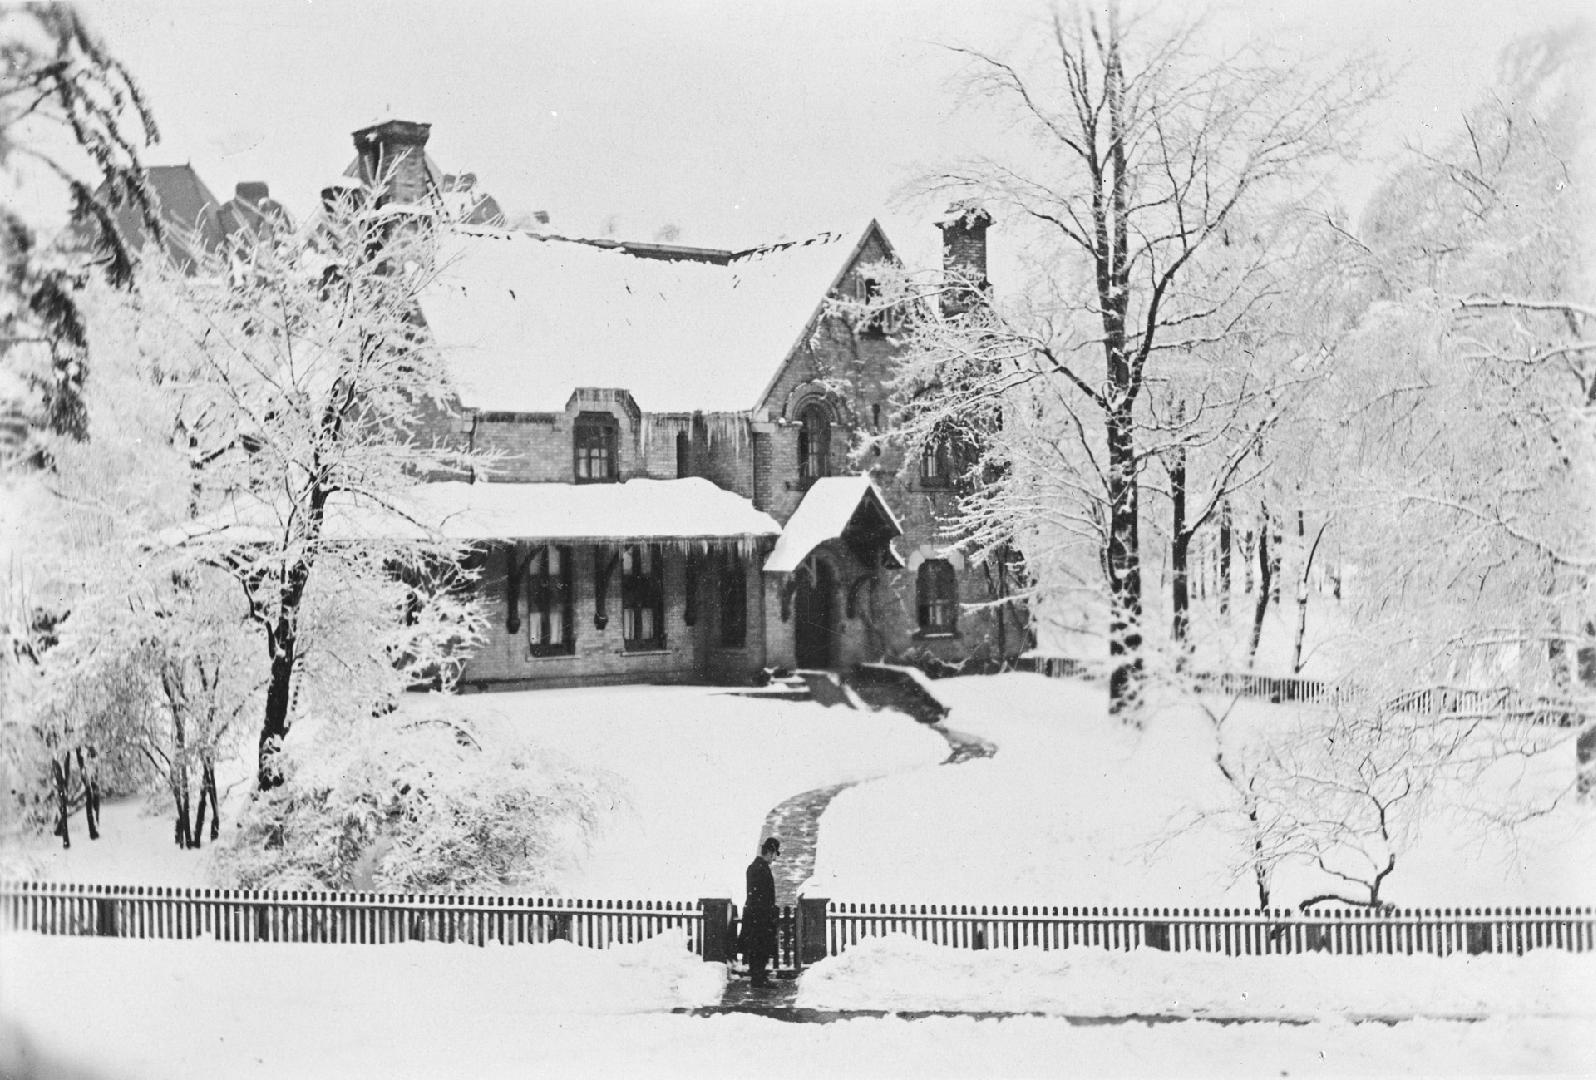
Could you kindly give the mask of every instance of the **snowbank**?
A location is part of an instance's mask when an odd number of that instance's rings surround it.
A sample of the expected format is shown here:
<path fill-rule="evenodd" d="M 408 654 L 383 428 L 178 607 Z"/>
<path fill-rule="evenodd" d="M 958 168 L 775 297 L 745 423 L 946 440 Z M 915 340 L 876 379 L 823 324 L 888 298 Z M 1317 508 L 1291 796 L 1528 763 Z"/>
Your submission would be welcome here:
<path fill-rule="evenodd" d="M 1234 957 L 1150 950 L 1116 951 L 1095 948 L 972 951 L 934 945 L 901 933 L 869 938 L 804 972 L 798 1002 L 801 1006 L 831 1009 L 894 1009 L 1041 1012 L 1088 1016 L 1167 1014 L 1194 1016 L 1297 1018 L 1380 1016 L 1582 1015 L 1596 1020 L 1596 1005 L 1585 991 L 1596 982 L 1596 955 L 1540 950 L 1521 956 L 1301 956 Z"/>
<path fill-rule="evenodd" d="M 1050 1017 L 858 1018 L 802 1025 L 748 1015 L 690 1016 L 663 1011 L 716 999 L 723 977 L 719 966 L 700 963 L 667 937 L 627 949 L 589 951 L 561 944 L 478 948 L 458 945 L 322 946 L 52 938 L 19 935 L 0 939 L 0 1074 L 150 1080 L 289 1078 L 575 1077 L 913 1077 L 1483 1075 L 1596 1073 L 1596 1029 L 1588 1010 L 1576 1017 L 1504 1017 L 1473 1023 L 1420 1020 L 1391 1025 L 1330 1020 L 1303 1024 L 1077 1024 Z M 874 958 L 822 979 L 829 1000 L 869 1000 L 873 1009 L 913 1009 L 928 999 L 900 963 L 896 984 L 889 977 L 890 946 Z M 1211 974 L 1204 966 L 1178 970 L 1186 959 L 1160 957 L 1171 965 L 1155 979 L 1147 970 L 1076 967 L 1071 990 L 1080 997 L 1158 998 L 1172 987 L 1196 986 Z M 919 969 L 953 985 L 962 973 L 972 978 L 964 1002 L 989 1008 L 1010 955 L 947 957 Z M 1041 988 L 1045 974 L 1022 969 L 1008 980 Z M 1406 994 L 1384 972 L 1369 984 Z M 1121 975 L 1137 980 L 1140 990 L 1109 984 Z M 1013 1003 L 1025 1000 L 1022 984 L 1005 991 Z M 1293 967 L 1306 983 L 1323 970 Z"/>

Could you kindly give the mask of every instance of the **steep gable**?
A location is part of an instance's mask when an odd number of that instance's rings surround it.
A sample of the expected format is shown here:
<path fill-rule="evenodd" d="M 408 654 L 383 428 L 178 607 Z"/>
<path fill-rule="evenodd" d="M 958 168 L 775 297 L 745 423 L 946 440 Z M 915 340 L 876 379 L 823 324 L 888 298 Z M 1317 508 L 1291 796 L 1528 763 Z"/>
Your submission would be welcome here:
<path fill-rule="evenodd" d="M 758 407 L 774 416 L 788 418 L 795 393 L 820 374 L 815 363 L 814 338 L 829 304 L 834 299 L 854 299 L 859 297 L 858 285 L 865 276 L 865 268 L 875 263 L 899 261 L 896 253 L 878 222 L 872 219 L 861 232 L 849 253 L 822 293 L 818 294 L 801 333 L 791 344 L 759 395 Z"/>

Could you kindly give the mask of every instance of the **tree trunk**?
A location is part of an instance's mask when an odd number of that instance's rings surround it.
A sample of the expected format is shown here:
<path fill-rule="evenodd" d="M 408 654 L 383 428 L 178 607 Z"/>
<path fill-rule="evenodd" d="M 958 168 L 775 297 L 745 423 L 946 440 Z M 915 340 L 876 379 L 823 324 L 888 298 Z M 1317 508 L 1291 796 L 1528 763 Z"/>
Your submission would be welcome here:
<path fill-rule="evenodd" d="M 257 758 L 257 783 L 260 790 L 270 790 L 282 785 L 283 775 L 278 755 L 288 731 L 297 648 L 298 617 L 312 567 L 314 545 L 318 542 L 329 491 L 319 487 L 311 492 L 302 541 L 304 551 L 288 570 L 278 596 L 276 617 L 268 641 L 271 664 Z M 336 421 L 323 418 L 323 429 L 337 431 Z"/>
<path fill-rule="evenodd" d="M 1111 715 L 1125 716 L 1136 711 L 1143 669 L 1140 624 L 1142 614 L 1137 502 L 1138 495 L 1129 406 L 1111 413 L 1108 425 L 1108 467 L 1110 512 L 1108 546 L 1109 583 L 1111 604 L 1109 649 L 1110 655 L 1109 703 Z"/>
<path fill-rule="evenodd" d="M 265 713 L 259 739 L 257 783 L 260 790 L 271 790 L 281 785 L 283 777 L 277 755 L 288 729 L 288 718 L 294 661 L 295 639 L 292 634 L 286 634 L 287 641 L 275 650 L 272 658 L 265 707 Z"/>
<path fill-rule="evenodd" d="M 1305 636 L 1306 615 L 1309 591 L 1309 578 L 1314 558 L 1328 524 L 1328 520 L 1320 528 L 1304 562 L 1297 584 L 1296 597 L 1297 615 L 1293 649 L 1293 675 L 1302 671 L 1302 653 Z M 1299 511 L 1299 528 L 1301 519 Z"/>
<path fill-rule="evenodd" d="M 98 825 L 100 806 L 100 794 L 95 773 L 86 760 L 83 747 L 78 747 L 76 753 L 84 796 L 85 821 L 90 841 L 99 839 Z M 95 757 L 92 748 L 89 752 L 89 758 Z"/>
<path fill-rule="evenodd" d="M 61 838 L 64 849 L 70 849 L 69 820 L 70 809 L 69 788 L 71 764 L 70 752 L 58 760 L 52 753 L 51 764 L 52 782 L 57 803 L 57 823 L 54 833 Z"/>
<path fill-rule="evenodd" d="M 1268 588 L 1272 589 L 1271 598 L 1278 608 L 1281 601 L 1282 559 L 1284 547 L 1280 520 L 1265 513 L 1263 526 L 1269 533 L 1268 547 L 1270 562 L 1268 577 Z"/>
<path fill-rule="evenodd" d="M 1261 508 L 1261 520 L 1257 535 L 1258 570 L 1259 576 L 1254 609 L 1253 622 L 1248 653 L 1248 669 L 1253 666 L 1260 643 L 1263 623 L 1272 591 L 1271 575 L 1275 564 L 1270 553 L 1268 518 L 1267 508 Z"/>
<path fill-rule="evenodd" d="M 1220 506 L 1218 547 L 1219 573 L 1219 609 L 1222 614 L 1228 614 L 1231 590 L 1232 526 L 1231 504 L 1226 498 Z"/>
<path fill-rule="evenodd" d="M 200 848 L 205 830 L 208 804 L 211 815 L 210 828 L 210 839 L 214 842 L 219 837 L 219 811 L 216 800 L 215 783 L 213 762 L 208 754 L 203 759 L 201 782 L 190 839 L 192 847 Z"/>
<path fill-rule="evenodd" d="M 1183 661 L 1188 650 L 1189 604 L 1188 559 L 1191 536 L 1186 527 L 1186 490 L 1187 472 L 1186 449 L 1182 446 L 1175 449 L 1169 470 L 1172 510 L 1171 533 L 1171 589 L 1172 635 L 1179 660 Z"/>

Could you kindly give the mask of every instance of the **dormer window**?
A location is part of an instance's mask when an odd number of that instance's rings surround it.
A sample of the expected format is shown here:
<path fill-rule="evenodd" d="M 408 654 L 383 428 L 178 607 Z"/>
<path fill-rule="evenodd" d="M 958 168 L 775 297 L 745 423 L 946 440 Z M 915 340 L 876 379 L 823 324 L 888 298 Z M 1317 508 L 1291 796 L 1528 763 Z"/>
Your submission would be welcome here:
<path fill-rule="evenodd" d="M 805 407 L 799 414 L 800 427 L 797 450 L 800 479 L 810 481 L 829 475 L 830 459 L 831 425 L 829 413 L 821 403 L 814 403 Z"/>
<path fill-rule="evenodd" d="M 618 477 L 617 449 L 618 441 L 618 424 L 611 414 L 583 412 L 577 416 L 574 433 L 575 478 L 577 483 L 614 482 Z"/>

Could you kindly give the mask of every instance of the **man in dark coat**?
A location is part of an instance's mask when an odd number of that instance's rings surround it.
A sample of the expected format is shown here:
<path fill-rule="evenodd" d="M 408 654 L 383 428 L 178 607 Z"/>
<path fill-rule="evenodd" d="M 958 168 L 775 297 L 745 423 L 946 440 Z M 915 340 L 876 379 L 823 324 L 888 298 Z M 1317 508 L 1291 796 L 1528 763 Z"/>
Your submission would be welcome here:
<path fill-rule="evenodd" d="M 766 987 L 771 985 L 765 969 L 777 949 L 777 911 L 773 876 L 769 861 L 780 854 L 779 838 L 769 837 L 763 841 L 760 854 L 750 863 L 746 871 L 747 899 L 743 914 L 742 947 L 748 963 L 752 988 Z"/>

